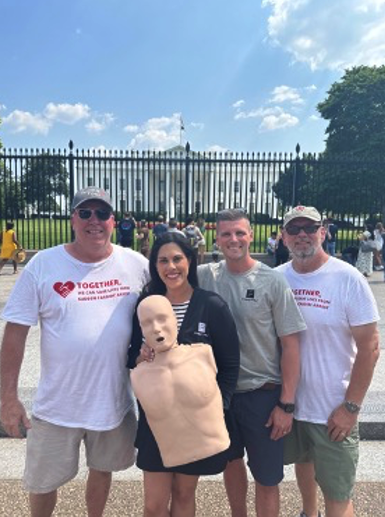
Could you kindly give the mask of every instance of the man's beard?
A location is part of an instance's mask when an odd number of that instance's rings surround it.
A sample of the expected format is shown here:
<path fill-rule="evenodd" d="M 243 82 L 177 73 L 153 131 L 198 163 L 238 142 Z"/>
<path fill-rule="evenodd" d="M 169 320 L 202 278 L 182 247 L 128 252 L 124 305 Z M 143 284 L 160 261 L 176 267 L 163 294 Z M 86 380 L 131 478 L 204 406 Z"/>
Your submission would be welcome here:
<path fill-rule="evenodd" d="M 295 258 L 299 259 L 300 260 L 305 260 L 305 259 L 314 257 L 319 249 L 320 249 L 321 245 L 317 246 L 315 245 L 311 245 L 306 249 L 299 250 L 295 248 L 295 246 L 291 249 L 290 247 L 289 250 Z"/>

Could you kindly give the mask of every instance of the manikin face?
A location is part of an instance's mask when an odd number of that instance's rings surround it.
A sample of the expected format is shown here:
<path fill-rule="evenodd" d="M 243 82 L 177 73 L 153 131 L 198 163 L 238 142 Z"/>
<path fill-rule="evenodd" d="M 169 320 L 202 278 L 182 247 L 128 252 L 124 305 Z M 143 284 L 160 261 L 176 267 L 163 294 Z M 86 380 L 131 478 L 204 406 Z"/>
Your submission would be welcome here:
<path fill-rule="evenodd" d="M 153 295 L 144 299 L 138 306 L 138 315 L 139 321 L 146 344 L 150 347 L 157 353 L 167 351 L 175 345 L 177 340 L 177 321 L 171 305 L 166 297 L 158 295 Z"/>

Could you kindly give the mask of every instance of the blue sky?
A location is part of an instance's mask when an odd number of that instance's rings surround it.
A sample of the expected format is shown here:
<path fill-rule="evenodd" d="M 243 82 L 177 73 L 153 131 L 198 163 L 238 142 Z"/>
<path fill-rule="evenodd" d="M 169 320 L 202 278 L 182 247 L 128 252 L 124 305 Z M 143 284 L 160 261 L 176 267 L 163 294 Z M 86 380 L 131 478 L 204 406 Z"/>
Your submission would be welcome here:
<path fill-rule="evenodd" d="M 79 149 L 127 149 L 164 150 L 179 144 L 181 116 L 185 127 L 181 143 L 189 142 L 195 151 L 293 152 L 298 141 L 303 151 L 318 152 L 324 148 L 326 122 L 318 117 L 315 105 L 324 99 L 331 84 L 342 76 L 345 68 L 360 64 L 379 65 L 385 62 L 385 0 L 64 0 L 0 0 L 1 28 L 0 138 L 6 148 L 65 148 L 71 138 Z"/>

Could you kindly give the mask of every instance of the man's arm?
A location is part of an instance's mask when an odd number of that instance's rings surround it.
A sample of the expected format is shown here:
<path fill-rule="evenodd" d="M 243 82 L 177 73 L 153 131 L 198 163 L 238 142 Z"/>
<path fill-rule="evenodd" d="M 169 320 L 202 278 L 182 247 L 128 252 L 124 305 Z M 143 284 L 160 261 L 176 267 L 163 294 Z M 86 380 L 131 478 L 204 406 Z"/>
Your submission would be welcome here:
<path fill-rule="evenodd" d="M 20 425 L 24 426 L 28 430 L 31 426 L 26 414 L 25 408 L 18 398 L 18 382 L 21 366 L 23 359 L 27 335 L 30 327 L 14 323 L 7 323 L 5 329 L 2 345 L 0 359 L 0 388 L 1 408 L 0 419 L 6 432 L 13 437 L 23 437 L 20 429 Z"/>
<path fill-rule="evenodd" d="M 351 327 L 351 331 L 357 347 L 357 353 L 352 370 L 350 381 L 345 397 L 345 401 L 349 401 L 361 406 L 372 379 L 375 366 L 380 353 L 378 328 L 376 323 L 364 325 Z M 328 420 L 328 429 L 329 435 L 333 441 L 340 441 L 349 435 L 358 418 L 358 412 L 354 414 L 350 413 L 342 404 L 333 411 Z"/>
<path fill-rule="evenodd" d="M 294 403 L 295 399 L 295 395 L 299 379 L 300 371 L 299 333 L 292 334 L 280 337 L 282 349 L 281 363 L 282 389 L 280 399 L 282 403 Z M 290 431 L 292 426 L 293 414 L 286 413 L 276 405 L 272 412 L 266 425 L 272 426 L 271 438 L 275 440 L 279 439 Z"/>

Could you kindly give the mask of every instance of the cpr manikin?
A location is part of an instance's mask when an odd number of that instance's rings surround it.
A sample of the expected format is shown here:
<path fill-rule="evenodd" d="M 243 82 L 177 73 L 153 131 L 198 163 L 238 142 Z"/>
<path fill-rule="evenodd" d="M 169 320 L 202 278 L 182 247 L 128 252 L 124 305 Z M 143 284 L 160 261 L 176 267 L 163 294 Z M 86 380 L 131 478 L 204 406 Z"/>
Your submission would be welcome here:
<path fill-rule="evenodd" d="M 141 362 L 131 373 L 131 377 L 133 389 L 144 411 L 161 453 L 162 460 L 165 467 L 174 467 L 206 458 L 226 450 L 229 446 L 230 442 L 224 420 L 222 397 L 216 381 L 217 370 L 211 346 L 206 344 L 177 345 L 177 322 L 170 302 L 164 296 L 154 295 L 144 299 L 138 306 L 138 317 L 146 344 L 154 350 L 155 354 L 153 362 Z"/>

